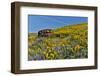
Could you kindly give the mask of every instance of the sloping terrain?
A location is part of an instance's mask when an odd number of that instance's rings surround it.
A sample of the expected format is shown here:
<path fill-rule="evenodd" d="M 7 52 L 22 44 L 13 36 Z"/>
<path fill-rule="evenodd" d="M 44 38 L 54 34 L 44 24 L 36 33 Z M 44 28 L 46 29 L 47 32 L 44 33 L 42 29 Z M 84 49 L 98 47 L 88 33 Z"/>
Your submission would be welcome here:
<path fill-rule="evenodd" d="M 28 39 L 29 43 L 28 54 L 28 60 L 47 60 L 62 59 L 72 59 L 83 58 L 87 58 L 88 56 L 88 43 L 87 45 L 88 41 L 88 27 L 87 25 L 89 24 L 85 23 L 80 23 L 82 24 L 69 25 L 68 27 L 68 25 L 63 27 L 57 28 L 52 30 L 53 36 L 49 37 L 38 37 L 38 35 L 34 33 L 33 34 L 31 33 L 32 34 L 29 33 Z"/>

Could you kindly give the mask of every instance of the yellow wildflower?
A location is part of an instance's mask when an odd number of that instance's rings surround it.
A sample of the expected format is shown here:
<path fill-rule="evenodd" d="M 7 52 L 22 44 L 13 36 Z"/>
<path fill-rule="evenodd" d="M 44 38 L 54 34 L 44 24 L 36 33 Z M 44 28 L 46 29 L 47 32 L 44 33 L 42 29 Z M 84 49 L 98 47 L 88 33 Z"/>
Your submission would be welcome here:
<path fill-rule="evenodd" d="M 76 45 L 75 47 L 75 51 L 78 51 L 80 49 L 80 45 Z"/>

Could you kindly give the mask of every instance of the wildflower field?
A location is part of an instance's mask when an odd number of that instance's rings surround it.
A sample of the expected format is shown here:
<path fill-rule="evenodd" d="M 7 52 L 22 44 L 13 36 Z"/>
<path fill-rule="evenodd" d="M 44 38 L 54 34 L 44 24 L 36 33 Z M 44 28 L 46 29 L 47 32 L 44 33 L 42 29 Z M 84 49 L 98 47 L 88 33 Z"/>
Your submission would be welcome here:
<path fill-rule="evenodd" d="M 36 33 L 29 33 L 28 36 L 28 60 L 48 60 L 63 59 L 73 59 L 88 58 L 88 24 L 86 23 L 83 23 L 79 24 L 69 25 L 58 28 L 52 30 L 53 35 L 49 37 L 38 37 L 38 34 Z"/>

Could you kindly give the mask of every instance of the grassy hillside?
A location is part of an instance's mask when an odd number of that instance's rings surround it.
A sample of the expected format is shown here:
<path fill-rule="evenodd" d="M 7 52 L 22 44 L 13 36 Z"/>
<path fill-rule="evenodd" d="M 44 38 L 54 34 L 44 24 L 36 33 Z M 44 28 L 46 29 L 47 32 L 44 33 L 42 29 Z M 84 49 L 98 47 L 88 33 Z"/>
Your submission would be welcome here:
<path fill-rule="evenodd" d="M 78 24 L 66 26 L 55 29 L 53 29 L 53 36 L 49 37 L 38 37 L 38 35 L 34 33 L 29 34 L 28 40 L 29 42 L 28 55 L 28 59 L 31 60 L 46 60 L 61 59 L 72 59 L 83 58 L 87 58 L 88 56 L 87 57 L 88 53 L 87 43 L 88 39 L 87 41 L 88 37 L 87 39 L 88 34 L 88 30 L 87 23 L 80 23 L 82 24 Z"/>

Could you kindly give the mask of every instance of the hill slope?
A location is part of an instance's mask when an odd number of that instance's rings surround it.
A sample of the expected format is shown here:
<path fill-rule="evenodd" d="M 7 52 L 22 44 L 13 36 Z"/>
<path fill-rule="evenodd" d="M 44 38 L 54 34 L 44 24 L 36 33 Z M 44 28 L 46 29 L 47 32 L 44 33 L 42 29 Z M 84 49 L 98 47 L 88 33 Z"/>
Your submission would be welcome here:
<path fill-rule="evenodd" d="M 88 56 L 88 43 L 87 45 L 88 41 L 88 30 L 87 23 L 81 23 L 83 24 L 78 24 L 66 26 L 59 28 L 53 30 L 53 32 L 54 36 L 52 37 L 39 37 L 35 35 L 30 36 L 29 38 L 29 42 L 31 46 L 29 47 L 28 54 L 29 54 L 28 57 L 29 55 L 28 59 L 31 60 L 46 60 L 61 59 L 72 59 L 83 58 L 87 58 Z M 34 38 L 32 39 L 30 41 L 30 38 Z"/>

